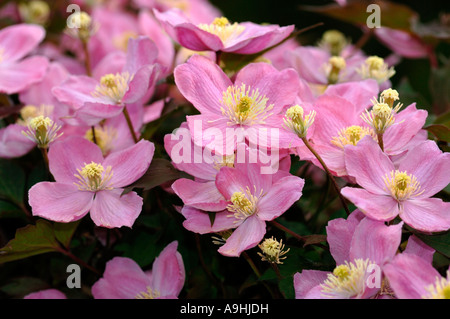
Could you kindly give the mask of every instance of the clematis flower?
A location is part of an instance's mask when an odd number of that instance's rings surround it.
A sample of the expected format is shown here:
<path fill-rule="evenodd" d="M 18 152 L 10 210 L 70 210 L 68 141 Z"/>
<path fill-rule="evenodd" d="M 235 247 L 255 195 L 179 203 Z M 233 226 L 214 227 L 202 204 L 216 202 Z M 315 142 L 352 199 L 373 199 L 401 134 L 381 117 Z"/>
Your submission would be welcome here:
<path fill-rule="evenodd" d="M 163 12 L 154 9 L 155 16 L 169 35 L 178 43 L 185 48 L 196 51 L 216 51 L 231 52 L 239 54 L 253 54 L 275 45 L 288 37 L 294 29 L 293 25 L 282 27 L 275 25 L 259 25 L 251 22 L 235 23 L 231 23 L 224 17 L 216 18 L 209 24 L 194 24 L 179 9 L 173 9 Z"/>
<path fill-rule="evenodd" d="M 378 141 L 377 134 L 374 129 L 361 116 L 366 114 L 370 94 L 377 94 L 377 84 L 372 80 L 367 80 L 359 83 L 349 83 L 333 86 L 314 102 L 314 108 L 317 112 L 314 124 L 314 134 L 311 138 L 311 143 L 334 175 L 342 177 L 348 176 L 344 159 L 344 151 L 348 145 L 359 145 L 359 141 L 366 136 L 370 136 L 374 141 Z M 387 155 L 394 157 L 403 153 L 409 149 L 412 140 L 417 141 L 416 136 L 422 137 L 421 131 L 427 117 L 427 112 L 416 108 L 415 102 L 403 110 L 397 113 L 389 108 L 393 125 L 387 128 L 383 134 L 384 150 Z M 300 159 L 312 161 L 316 166 L 321 167 L 320 163 L 307 148 L 302 145 L 296 149 Z M 342 112 L 343 105 L 346 111 Z"/>
<path fill-rule="evenodd" d="M 91 77 L 85 76 L 72 76 L 59 86 L 53 88 L 52 92 L 59 101 L 72 106 L 75 111 L 73 117 L 79 120 L 80 124 L 91 125 L 95 125 L 104 119 L 116 116 L 123 111 L 125 105 L 137 102 L 142 98 L 153 88 L 158 71 L 158 66 L 154 63 L 158 53 L 155 44 L 147 37 L 139 37 L 136 39 L 130 39 L 125 65 L 120 72 L 103 75 L 99 81 Z"/>
<path fill-rule="evenodd" d="M 447 272 L 446 277 L 443 277 L 432 265 L 431 261 L 428 261 L 416 255 L 407 253 L 400 253 L 392 261 L 385 266 L 385 274 L 397 298 L 402 299 L 450 299 L 450 268 Z"/>
<path fill-rule="evenodd" d="M 407 224 L 417 230 L 425 232 L 435 232 L 448 230 L 450 226 L 450 203 L 443 202 L 440 198 L 430 198 L 450 183 L 450 154 L 442 152 L 434 141 L 427 141 L 420 144 L 410 150 L 396 167 L 386 154 L 382 152 L 377 143 L 371 137 L 366 137 L 355 146 L 350 145 L 345 148 L 345 164 L 348 174 L 353 177 L 362 188 L 345 187 L 340 192 L 369 217 L 381 221 L 390 221 L 398 216 Z"/>
<path fill-rule="evenodd" d="M 255 145 L 270 148 L 286 148 L 293 147 L 292 142 L 296 135 L 282 127 L 283 122 L 282 108 L 293 103 L 299 88 L 299 82 L 297 73 L 291 69 L 279 71 L 269 64 L 263 63 L 252 63 L 243 68 L 236 76 L 234 84 L 228 77 L 214 62 L 203 56 L 194 55 L 186 63 L 176 67 L 174 72 L 176 84 L 183 96 L 193 104 L 202 114 L 187 117 L 188 125 L 195 143 L 201 146 L 207 146 L 217 152 L 226 155 L 232 154 L 236 148 L 236 144 L 247 140 Z"/>
<path fill-rule="evenodd" d="M 41 81 L 46 72 L 48 64 L 48 58 L 41 56 L 35 56 L 27 57 L 39 44 L 45 38 L 45 29 L 41 26 L 29 24 L 18 24 L 3 28 L 0 32 L 0 93 L 12 94 L 17 93 L 25 89 L 32 84 Z"/>
<path fill-rule="evenodd" d="M 115 257 L 111 260 L 107 262 L 103 277 L 96 282 L 92 287 L 92 294 L 95 299 L 177 299 L 184 285 L 185 279 L 185 272 L 183 260 L 181 255 L 177 250 L 178 242 L 174 241 L 165 247 L 158 257 L 154 260 L 151 271 L 143 271 L 138 264 L 130 258 L 120 257 Z"/>
<path fill-rule="evenodd" d="M 365 299 L 383 295 L 387 284 L 383 280 L 383 273 L 385 265 L 394 257 L 400 244 L 403 223 L 387 227 L 383 222 L 376 221 L 366 217 L 357 209 L 346 219 L 341 218 L 329 221 L 326 230 L 331 253 L 336 262 L 336 268 L 331 272 L 312 270 L 304 270 L 294 275 L 294 286 L 296 299 Z"/>
<path fill-rule="evenodd" d="M 40 82 L 31 85 L 19 94 L 19 99 L 25 106 L 21 108 L 19 116 L 16 122 L 0 129 L 0 158 L 13 158 L 20 157 L 28 153 L 37 145 L 42 147 L 47 145 L 64 135 L 65 127 L 61 117 L 68 115 L 68 106 L 61 104 L 55 99 L 51 93 L 51 89 L 54 85 L 58 85 L 66 79 L 69 75 L 68 71 L 60 64 L 56 62 L 53 62 L 48 65 L 47 72 Z M 39 129 L 37 126 L 44 125 Z M 39 134 L 35 133 L 38 128 Z"/>
<path fill-rule="evenodd" d="M 247 161 L 243 163 L 238 162 L 232 167 L 225 166 L 220 169 L 215 180 L 216 187 L 227 203 L 225 210 L 216 212 L 213 225 L 208 215 L 204 212 L 189 206 L 184 206 L 181 212 L 186 218 L 184 225 L 187 229 L 200 234 L 225 232 L 233 230 L 232 235 L 228 234 L 225 244 L 219 248 L 218 252 L 225 256 L 238 257 L 242 252 L 255 246 L 262 240 L 266 231 L 265 222 L 270 221 L 280 216 L 301 197 L 304 184 L 304 180 L 285 171 L 281 170 L 274 174 L 261 174 L 261 163 L 251 163 Z"/>
<path fill-rule="evenodd" d="M 134 192 L 122 195 L 123 187 L 131 184 L 143 175 L 150 165 L 154 152 L 154 146 L 151 142 L 143 140 L 124 150 L 113 153 L 104 158 L 101 150 L 98 146 L 82 137 L 74 136 L 53 144 L 48 154 L 50 171 L 56 182 L 41 182 L 33 186 L 29 191 L 29 203 L 32 208 L 33 215 L 59 222 L 69 222 L 81 219 L 89 212 L 92 219 L 97 226 L 111 228 L 124 226 L 131 227 L 141 211 L 143 199 Z"/>

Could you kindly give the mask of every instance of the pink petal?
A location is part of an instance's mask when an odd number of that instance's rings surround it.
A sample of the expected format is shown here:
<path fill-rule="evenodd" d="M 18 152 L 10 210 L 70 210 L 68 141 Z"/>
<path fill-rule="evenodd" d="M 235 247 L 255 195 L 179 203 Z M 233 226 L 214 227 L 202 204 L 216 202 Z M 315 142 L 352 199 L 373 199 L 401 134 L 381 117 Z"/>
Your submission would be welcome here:
<path fill-rule="evenodd" d="M 36 83 L 42 80 L 46 73 L 49 61 L 46 57 L 40 56 L 33 56 L 16 63 L 7 64 L 5 63 L 0 65 L 0 92 L 4 92 L 8 94 L 12 94 L 17 93 L 26 89 L 31 85 Z"/>
<path fill-rule="evenodd" d="M 225 256 L 232 257 L 238 257 L 244 251 L 251 248 L 255 247 L 263 238 L 266 231 L 266 227 L 265 222 L 258 218 L 258 217 L 254 215 L 247 218 L 232 234 L 226 241 L 226 243 L 218 249 L 219 253 Z"/>
<path fill-rule="evenodd" d="M 211 181 L 202 183 L 182 178 L 184 179 L 179 179 L 172 184 L 172 188 L 178 196 L 182 199 L 184 204 L 198 209 L 210 212 L 216 212 L 224 210 L 227 206 L 228 203 L 222 195 L 217 189 L 214 181 Z"/>
<path fill-rule="evenodd" d="M 80 108 L 82 106 L 87 102 L 92 102 L 92 103 L 97 101 L 92 95 L 96 88 L 99 83 L 98 81 L 88 76 L 81 75 L 79 76 L 69 76 L 60 86 L 55 86 L 52 90 L 53 95 L 62 103 L 68 104 L 76 109 Z"/>
<path fill-rule="evenodd" d="M 31 293 L 25 296 L 24 295 L 24 299 L 67 299 L 66 295 L 62 292 L 56 289 L 46 289 L 37 292 Z"/>
<path fill-rule="evenodd" d="M 345 148 L 345 163 L 348 174 L 356 179 L 357 183 L 372 193 L 381 195 L 382 194 L 386 194 L 383 177 L 395 169 L 393 164 L 387 155 L 382 152 L 377 142 L 376 142 L 369 136 L 367 136 L 360 140 L 356 146 L 348 145 Z"/>
<path fill-rule="evenodd" d="M 362 81 L 341 83 L 332 85 L 329 85 L 323 94 L 324 95 L 338 96 L 352 102 L 355 106 L 359 107 L 361 111 L 370 106 L 371 102 L 370 102 L 373 97 L 378 95 L 379 91 L 378 83 L 372 79 L 368 79 Z"/>
<path fill-rule="evenodd" d="M 153 87 L 158 74 L 158 70 L 159 70 L 157 65 L 144 65 L 134 73 L 133 79 L 128 83 L 129 89 L 122 98 L 122 103 L 127 104 L 134 103 L 145 96 L 148 90 L 153 90 Z"/>
<path fill-rule="evenodd" d="M 405 223 L 417 230 L 425 232 L 436 232 L 445 231 L 450 228 L 450 203 L 446 202 L 438 198 L 427 198 L 423 199 L 415 199 L 404 201 L 400 209 L 400 216 Z"/>
<path fill-rule="evenodd" d="M 34 50 L 45 37 L 45 30 L 41 25 L 25 24 L 16 24 L 18 25 L 13 25 L 3 28 L 0 32 L 0 48 L 2 48 L 2 63 L 9 63 L 17 61 L 24 57 Z"/>
<path fill-rule="evenodd" d="M 127 48 L 127 57 L 126 64 L 123 69 L 131 74 L 135 74 L 142 66 L 154 64 L 158 55 L 158 50 L 155 44 L 149 37 L 145 36 L 140 36 L 135 39 L 131 38 L 129 41 Z"/>
<path fill-rule="evenodd" d="M 131 228 L 134 222 L 141 212 L 143 203 L 143 199 L 134 192 L 131 192 L 121 196 L 123 189 L 119 189 L 109 190 L 105 190 L 97 192 L 90 213 L 91 218 L 97 226 L 108 228 L 118 228 L 124 226 Z"/>
<path fill-rule="evenodd" d="M 400 299 L 420 299 L 424 296 L 428 295 L 426 288 L 435 283 L 436 279 L 442 277 L 433 266 L 418 256 L 403 253 L 396 256 L 392 262 L 384 266 L 383 271 L 389 282 L 390 287 L 394 290 L 396 297 Z"/>
<path fill-rule="evenodd" d="M 26 154 L 32 150 L 37 144 L 22 134 L 22 131 L 26 130 L 27 127 L 16 124 L 11 124 L 6 127 L 0 129 L 0 158 L 13 158 L 20 157 Z"/>
<path fill-rule="evenodd" d="M 416 37 L 412 36 L 410 33 L 385 27 L 375 28 L 375 34 L 378 39 L 385 45 L 394 52 L 404 57 L 409 58 L 422 58 L 428 56 L 428 51 L 427 46 Z"/>
<path fill-rule="evenodd" d="M 114 257 L 113 259 L 107 262 L 103 277 L 96 282 L 92 287 L 92 292 L 94 299 L 133 299 L 140 293 L 147 292 L 147 287 L 150 287 L 151 283 L 150 281 L 138 264 L 129 258 L 123 257 Z"/>
<path fill-rule="evenodd" d="M 420 198 L 424 198 L 432 196 L 447 186 L 450 182 L 450 153 L 446 152 L 442 152 L 434 141 L 429 140 L 419 144 L 408 152 L 406 156 L 402 160 L 399 166 L 399 171 L 404 171 L 415 176 L 420 184 L 420 190 L 424 192 L 418 196 Z"/>
<path fill-rule="evenodd" d="M 430 264 L 432 263 L 435 250 L 421 241 L 417 236 L 413 235 L 411 235 L 408 239 L 407 245 L 404 251 L 404 253 L 412 254 L 420 257 Z"/>
<path fill-rule="evenodd" d="M 383 221 L 389 221 L 395 218 L 399 214 L 398 203 L 391 196 L 374 194 L 364 189 L 353 188 L 349 187 L 346 187 L 341 190 L 341 194 L 348 199 L 360 210 L 366 215 L 371 218 L 376 220 Z"/>
<path fill-rule="evenodd" d="M 295 299 L 311 299 L 311 291 L 315 288 L 321 284 L 327 279 L 329 272 L 314 270 L 304 270 L 299 273 L 295 273 L 294 278 Z"/>
<path fill-rule="evenodd" d="M 253 192 L 253 186 L 246 175 L 241 171 L 234 168 L 226 167 L 222 167 L 216 177 L 215 183 L 217 188 L 220 192 L 227 200 L 230 199 L 235 192 L 244 192 L 248 188 Z"/>
<path fill-rule="evenodd" d="M 78 220 L 87 214 L 92 206 L 94 194 L 91 192 L 79 191 L 76 185 L 54 182 L 40 182 L 29 189 L 29 202 L 34 216 L 39 216 L 53 221 L 66 223 Z"/>
<path fill-rule="evenodd" d="M 266 221 L 272 220 L 278 217 L 290 208 L 301 197 L 304 184 L 304 180 L 296 176 L 287 176 L 279 180 L 274 184 L 272 186 L 268 193 L 261 198 L 258 203 L 258 217 Z"/>
<path fill-rule="evenodd" d="M 175 82 L 182 95 L 188 100 L 202 113 L 209 112 L 207 113 L 221 114 L 220 108 L 222 107 L 221 101 L 223 97 L 223 93 L 228 87 L 232 85 L 231 81 L 221 69 L 221 68 L 208 58 L 198 55 L 194 55 L 185 63 L 176 67 L 174 71 Z"/>
<path fill-rule="evenodd" d="M 162 114 L 165 104 L 164 100 L 159 100 L 157 101 L 152 103 L 144 108 L 144 115 L 143 122 L 146 124 L 160 118 Z"/>
<path fill-rule="evenodd" d="M 383 222 L 373 220 L 369 218 L 364 218 L 356 228 L 352 239 L 349 256 L 350 260 L 359 259 L 368 259 L 376 264 L 380 267 L 393 258 L 398 250 L 401 240 L 403 222 L 392 226 L 386 226 Z"/>
<path fill-rule="evenodd" d="M 185 278 L 185 270 L 183 260 L 181 254 L 177 251 L 178 243 L 179 242 L 175 241 L 166 246 L 153 263 L 152 270 L 152 288 L 158 291 L 161 295 L 161 297 L 170 296 L 178 296 L 184 286 Z"/>
<path fill-rule="evenodd" d="M 99 147 L 83 137 L 77 136 L 72 136 L 60 141 L 57 141 L 52 144 L 48 153 L 50 171 L 57 182 L 71 184 L 79 180 L 73 175 L 78 174 L 77 169 L 82 169 L 87 164 L 93 162 L 101 164 L 103 161 L 103 156 Z"/>
<path fill-rule="evenodd" d="M 300 77 L 309 82 L 319 84 L 326 84 L 328 81 L 325 72 L 320 72 L 319 70 L 323 69 L 324 65 L 327 63 L 330 56 L 329 53 L 319 48 L 313 47 L 300 47 L 296 49 L 286 53 L 287 57 L 290 61 L 290 65 L 299 73 Z"/>
<path fill-rule="evenodd" d="M 155 148 L 153 143 L 143 139 L 136 144 L 123 150 L 112 153 L 106 157 L 102 164 L 106 170 L 107 166 L 112 166 L 113 175 L 111 179 L 111 183 L 115 188 L 119 188 L 127 186 L 131 184 L 144 175 L 151 163 L 154 153 Z"/>
<path fill-rule="evenodd" d="M 351 260 L 350 257 L 350 249 L 353 236 L 356 228 L 365 215 L 358 210 L 353 211 L 347 219 L 340 218 L 331 220 L 328 223 L 326 227 L 327 241 L 330 247 L 330 252 L 336 262 L 337 265 L 343 264 L 347 261 Z"/>
<path fill-rule="evenodd" d="M 240 224 L 236 224 L 236 219 L 227 211 L 219 212 L 215 213 L 214 222 L 212 226 L 210 217 L 208 213 L 189 206 L 184 206 L 181 211 L 182 215 L 187 219 L 183 222 L 183 226 L 188 230 L 197 233 L 202 234 L 211 233 L 215 233 L 235 228 Z"/>

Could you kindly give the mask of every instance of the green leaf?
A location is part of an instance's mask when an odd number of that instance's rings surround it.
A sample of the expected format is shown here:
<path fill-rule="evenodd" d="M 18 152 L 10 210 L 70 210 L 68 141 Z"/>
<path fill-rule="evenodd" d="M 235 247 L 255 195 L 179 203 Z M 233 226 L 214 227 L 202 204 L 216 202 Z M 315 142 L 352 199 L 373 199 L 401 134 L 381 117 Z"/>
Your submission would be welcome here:
<path fill-rule="evenodd" d="M 55 235 L 53 225 L 49 222 L 40 218 L 35 225 L 28 225 L 17 230 L 16 233 L 15 238 L 8 242 L 4 247 L 0 249 L 0 263 L 3 263 L 21 259 L 36 255 L 50 252 L 61 251 L 61 247 Z"/>
<path fill-rule="evenodd" d="M 424 127 L 424 129 L 433 134 L 438 140 L 443 141 L 449 143 L 450 141 L 450 129 L 447 127 L 443 125 L 439 124 L 435 124 Z"/>
<path fill-rule="evenodd" d="M 167 182 L 177 179 L 182 177 L 182 173 L 173 167 L 170 161 L 160 158 L 154 158 L 151 163 L 149 168 L 145 174 L 138 180 L 129 186 L 124 190 L 123 194 L 129 193 L 131 191 L 135 188 L 141 188 L 144 190 L 148 190 Z"/>
<path fill-rule="evenodd" d="M 81 219 L 79 220 L 74 222 L 68 223 L 54 223 L 53 228 L 54 226 L 54 233 L 57 240 L 67 249 L 69 248 L 72 238 L 77 228 L 81 221 Z"/>
<path fill-rule="evenodd" d="M 450 258 L 450 232 L 447 232 L 443 234 L 434 235 L 430 235 L 416 234 L 423 242 L 442 254 Z"/>
<path fill-rule="evenodd" d="M 0 218 L 24 218 L 25 220 L 25 214 L 14 204 L 10 202 L 2 200 L 0 200 Z"/>
<path fill-rule="evenodd" d="M 22 204 L 24 196 L 25 186 L 26 179 L 24 170 L 18 165 L 11 161 L 7 160 L 0 160 L 0 197 L 13 201 L 15 203 Z"/>
<path fill-rule="evenodd" d="M 441 124 L 447 127 L 450 127 L 450 111 L 447 112 L 439 116 L 435 119 L 434 124 Z"/>

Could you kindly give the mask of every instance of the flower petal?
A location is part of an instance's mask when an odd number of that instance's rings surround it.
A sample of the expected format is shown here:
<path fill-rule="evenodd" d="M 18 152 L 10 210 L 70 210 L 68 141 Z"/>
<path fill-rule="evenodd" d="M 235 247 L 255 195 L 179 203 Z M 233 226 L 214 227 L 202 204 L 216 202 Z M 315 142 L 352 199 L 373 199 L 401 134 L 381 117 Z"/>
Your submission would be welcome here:
<path fill-rule="evenodd" d="M 417 230 L 427 232 L 436 232 L 445 231 L 450 228 L 450 203 L 446 202 L 438 198 L 427 198 L 423 199 L 418 199 L 408 200 L 402 203 L 399 215 L 406 224 Z"/>
<path fill-rule="evenodd" d="M 214 213 L 214 221 L 212 225 L 210 215 L 208 212 L 202 211 L 192 207 L 188 206 L 184 206 L 181 211 L 181 214 L 187 219 L 183 222 L 183 226 L 188 230 L 197 233 L 201 234 L 212 233 L 216 233 L 235 228 L 240 224 L 235 223 L 236 219 L 227 211 L 225 211 Z"/>
<path fill-rule="evenodd" d="M 210 212 L 217 212 L 226 209 L 228 202 L 217 189 L 214 181 L 211 181 L 202 183 L 183 178 L 177 180 L 172 184 L 172 188 L 175 192 L 182 200 L 184 204 L 202 210 Z"/>
<path fill-rule="evenodd" d="M 40 182 L 29 189 L 29 203 L 32 209 L 32 214 L 35 216 L 39 216 L 53 221 L 66 223 L 78 220 L 86 215 L 91 208 L 93 201 L 94 194 L 91 192 L 79 191 L 75 185 L 53 182 Z"/>

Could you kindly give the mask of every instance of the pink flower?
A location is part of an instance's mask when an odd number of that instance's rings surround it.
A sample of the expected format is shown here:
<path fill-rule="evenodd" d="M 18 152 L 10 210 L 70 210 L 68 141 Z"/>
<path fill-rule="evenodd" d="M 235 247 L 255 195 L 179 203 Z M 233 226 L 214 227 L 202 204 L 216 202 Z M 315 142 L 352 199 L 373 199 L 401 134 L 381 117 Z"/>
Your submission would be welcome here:
<path fill-rule="evenodd" d="M 450 275 L 450 268 L 447 272 L 446 278 L 441 275 L 432 265 L 431 260 L 426 260 L 416 255 L 404 252 L 398 255 L 389 263 L 385 267 L 384 271 L 391 287 L 395 293 L 396 297 L 400 299 L 449 299 Z"/>
<path fill-rule="evenodd" d="M 374 131 L 361 117 L 370 103 L 370 95 L 377 95 L 377 84 L 372 80 L 359 81 L 331 86 L 325 93 L 314 102 L 314 108 L 317 112 L 314 123 L 314 133 L 311 137 L 311 143 L 334 175 L 343 177 L 348 175 L 344 160 L 344 151 L 348 145 L 359 145 L 359 141 L 366 135 L 378 140 Z M 417 141 L 416 136 L 422 137 L 421 131 L 427 116 L 427 112 L 416 108 L 414 103 L 403 110 L 394 114 L 395 124 L 389 127 L 383 135 L 385 153 L 390 156 L 400 155 L 409 149 L 411 141 Z M 297 148 L 297 152 L 301 159 L 311 161 L 321 169 L 321 165 L 313 155 L 304 145 Z"/>
<path fill-rule="evenodd" d="M 425 232 L 431 232 L 444 231 L 450 228 L 450 203 L 443 202 L 440 198 L 430 198 L 449 184 L 450 178 L 450 154 L 441 152 L 434 141 L 427 141 L 420 144 L 408 152 L 396 168 L 393 163 L 386 154 L 382 152 L 377 143 L 371 137 L 366 137 L 355 146 L 350 145 L 345 148 L 345 164 L 348 174 L 353 177 L 362 188 L 345 187 L 341 190 L 342 194 L 352 202 L 369 217 L 381 221 L 389 221 L 398 216 L 407 224 L 413 228 Z"/>
<path fill-rule="evenodd" d="M 394 52 L 401 56 L 408 58 L 422 58 L 428 56 L 428 49 L 426 45 L 418 38 L 404 31 L 398 30 L 393 29 L 385 27 L 375 28 L 374 32 L 377 38 L 385 45 Z"/>
<path fill-rule="evenodd" d="M 45 37 L 45 30 L 42 26 L 27 24 L 19 24 L 6 27 L 0 30 L 0 93 L 13 94 L 22 91 L 32 84 L 40 81 L 45 74 L 48 63 L 48 59 L 42 56 L 25 57 L 34 50 Z"/>
<path fill-rule="evenodd" d="M 252 63 L 240 70 L 233 83 L 228 77 L 216 64 L 207 58 L 195 54 L 187 62 L 175 68 L 174 74 L 177 87 L 186 99 L 190 101 L 201 114 L 187 117 L 188 125 L 195 143 L 202 146 L 207 146 L 218 153 L 230 155 L 234 152 L 237 143 L 242 142 L 246 139 L 258 146 L 280 148 L 294 147 L 295 134 L 282 128 L 284 115 L 280 113 L 284 107 L 293 103 L 299 88 L 299 81 L 297 73 L 291 69 L 279 71 L 269 64 L 263 63 Z"/>
<path fill-rule="evenodd" d="M 213 225 L 205 212 L 189 206 L 184 206 L 181 212 L 187 219 L 183 224 L 188 230 L 201 234 L 234 230 L 230 236 L 226 238 L 226 243 L 217 250 L 224 256 L 237 257 L 244 251 L 257 245 L 262 239 L 266 231 L 265 222 L 270 221 L 280 216 L 301 197 L 304 184 L 304 180 L 281 169 L 276 174 L 261 174 L 262 163 L 250 163 L 247 159 L 246 163 L 236 162 L 234 167 L 223 166 L 216 176 L 215 182 L 217 189 L 226 201 L 227 205 L 224 210 L 216 213 Z"/>
<path fill-rule="evenodd" d="M 60 102 L 65 103 L 72 106 L 75 110 L 74 117 L 79 120 L 82 124 L 89 125 L 94 125 L 104 119 L 116 116 L 122 112 L 125 105 L 135 103 L 148 94 L 148 91 L 153 89 L 158 71 L 158 67 L 154 64 L 157 54 L 157 49 L 153 42 L 147 37 L 139 37 L 136 39 L 130 39 L 126 58 L 126 62 L 120 72 L 103 75 L 99 81 L 93 78 L 85 76 L 72 76 L 59 86 L 53 88 L 52 92 Z M 105 59 L 110 58 L 108 55 Z"/>
<path fill-rule="evenodd" d="M 153 263 L 151 271 L 144 272 L 136 262 L 129 258 L 121 257 L 114 257 L 111 261 L 107 262 L 103 277 L 92 286 L 92 295 L 96 299 L 176 299 L 183 288 L 185 280 L 185 272 L 184 265 L 181 254 L 177 251 L 178 243 L 179 242 L 175 241 L 167 245 Z"/>
<path fill-rule="evenodd" d="M 56 182 L 42 182 L 35 185 L 29 190 L 29 203 L 32 208 L 33 215 L 60 222 L 69 222 L 77 220 L 83 217 L 89 212 L 92 219 L 97 226 L 111 228 L 124 226 L 131 227 L 141 211 L 143 199 L 133 192 L 122 195 L 123 187 L 128 186 L 142 176 L 148 168 L 152 159 L 154 151 L 154 146 L 151 142 L 143 140 L 124 150 L 113 153 L 104 158 L 101 149 L 93 143 L 81 137 L 73 136 L 62 141 L 56 142 L 51 147 L 48 155 L 50 170 Z"/>
<path fill-rule="evenodd" d="M 56 289 L 44 289 L 46 290 L 42 290 L 28 294 L 23 298 L 25 299 L 67 299 L 66 295 L 62 292 Z"/>
<path fill-rule="evenodd" d="M 391 226 L 387 226 L 383 223 L 365 217 L 360 211 L 356 210 L 346 220 L 341 218 L 329 221 L 327 228 L 327 240 L 330 246 L 330 251 L 337 265 L 333 272 L 313 270 L 304 270 L 294 275 L 294 284 L 296 299 L 322 299 L 326 298 L 341 299 L 365 299 L 373 297 L 380 292 L 382 281 L 382 273 L 386 264 L 394 257 L 400 244 L 402 227 L 403 223 Z"/>
<path fill-rule="evenodd" d="M 231 52 L 241 54 L 253 54 L 275 45 L 285 39 L 294 29 L 293 25 L 282 27 L 275 25 L 259 25 L 251 22 L 235 23 L 231 24 L 227 19 L 223 17 L 214 19 L 211 24 L 195 24 L 188 19 L 181 10 L 173 9 L 161 13 L 155 9 L 155 16 L 161 23 L 166 32 L 178 43 L 185 48 L 196 51 L 216 51 Z"/>

